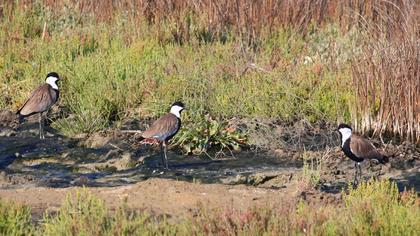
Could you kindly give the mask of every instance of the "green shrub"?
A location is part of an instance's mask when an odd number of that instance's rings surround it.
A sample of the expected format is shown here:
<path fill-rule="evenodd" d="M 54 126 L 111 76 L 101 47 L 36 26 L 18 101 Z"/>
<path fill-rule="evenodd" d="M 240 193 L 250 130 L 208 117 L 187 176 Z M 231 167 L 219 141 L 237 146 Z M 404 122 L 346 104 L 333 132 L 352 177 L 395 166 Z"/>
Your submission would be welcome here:
<path fill-rule="evenodd" d="M 346 228 L 346 225 L 343 226 L 346 232 L 351 232 L 351 234 L 366 235 L 416 235 L 420 228 L 420 206 L 418 200 L 417 193 L 413 190 L 401 193 L 400 195 L 396 183 L 388 180 L 376 181 L 372 180 L 361 184 L 355 189 L 350 189 L 349 193 L 344 196 L 344 200 L 348 214 L 345 220 L 350 228 Z"/>
<path fill-rule="evenodd" d="M 18 205 L 13 203 L 7 202 L 1 199 L 0 200 L 0 235 L 16 235 L 14 236 L 23 235 L 32 235 L 34 228 L 31 224 L 31 211 L 29 207 Z"/>
<path fill-rule="evenodd" d="M 129 210 L 125 204 L 111 212 L 105 205 L 104 201 L 90 194 L 86 189 L 73 195 L 68 195 L 65 201 L 60 208 L 58 215 L 45 215 L 43 227 L 38 229 L 41 235 L 88 235 L 96 236 L 117 235 L 173 235 L 180 232 L 182 224 L 180 224 L 176 227 L 166 221 L 166 218 L 159 218 L 153 217 L 144 212 Z"/>

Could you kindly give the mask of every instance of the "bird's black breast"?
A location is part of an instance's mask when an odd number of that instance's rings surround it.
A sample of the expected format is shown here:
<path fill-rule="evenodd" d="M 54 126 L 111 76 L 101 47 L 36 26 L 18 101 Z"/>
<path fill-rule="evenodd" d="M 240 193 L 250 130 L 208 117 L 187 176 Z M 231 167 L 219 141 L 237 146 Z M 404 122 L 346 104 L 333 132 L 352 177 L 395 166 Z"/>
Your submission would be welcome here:
<path fill-rule="evenodd" d="M 55 102 L 57 102 L 59 98 L 60 94 L 59 90 L 56 90 L 54 89 L 56 95 L 55 100 Z"/>
<path fill-rule="evenodd" d="M 361 162 L 365 159 L 356 156 L 351 150 L 350 147 L 351 138 L 347 139 L 342 147 L 342 149 L 345 155 L 351 159 L 352 160 L 357 162 Z"/>

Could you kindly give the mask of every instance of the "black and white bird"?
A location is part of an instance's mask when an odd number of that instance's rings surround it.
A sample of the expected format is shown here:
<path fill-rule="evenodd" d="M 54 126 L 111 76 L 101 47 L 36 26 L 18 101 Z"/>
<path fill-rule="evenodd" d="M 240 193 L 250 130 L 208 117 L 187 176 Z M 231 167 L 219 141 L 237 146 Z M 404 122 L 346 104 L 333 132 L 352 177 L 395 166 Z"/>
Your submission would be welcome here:
<path fill-rule="evenodd" d="M 168 169 L 168 165 L 166 149 L 166 142 L 171 139 L 175 135 L 176 135 L 179 130 L 181 126 L 181 113 L 184 108 L 184 104 L 180 101 L 173 103 L 171 107 L 170 112 L 153 122 L 151 126 L 147 130 L 142 133 L 142 138 L 147 139 L 154 139 L 159 141 L 161 149 L 162 159 L 162 163 L 165 168 Z"/>
<path fill-rule="evenodd" d="M 360 163 L 366 159 L 374 159 L 378 160 L 382 164 L 386 164 L 389 160 L 389 158 L 377 151 L 375 147 L 371 142 L 364 138 L 352 132 L 352 128 L 346 124 L 340 124 L 337 129 L 340 134 L 341 138 L 341 147 L 345 155 L 355 162 L 355 176 L 354 183 L 356 186 L 358 182 L 357 177 L 361 178 L 362 175 Z"/>
<path fill-rule="evenodd" d="M 44 139 L 43 122 L 43 113 L 48 111 L 57 101 L 59 97 L 59 89 L 56 82 L 60 80 L 59 75 L 55 72 L 51 72 L 47 74 L 45 83 L 41 85 L 34 91 L 32 93 L 21 108 L 16 112 L 20 119 L 26 117 L 36 114 L 39 114 L 39 133 L 40 139 Z"/>

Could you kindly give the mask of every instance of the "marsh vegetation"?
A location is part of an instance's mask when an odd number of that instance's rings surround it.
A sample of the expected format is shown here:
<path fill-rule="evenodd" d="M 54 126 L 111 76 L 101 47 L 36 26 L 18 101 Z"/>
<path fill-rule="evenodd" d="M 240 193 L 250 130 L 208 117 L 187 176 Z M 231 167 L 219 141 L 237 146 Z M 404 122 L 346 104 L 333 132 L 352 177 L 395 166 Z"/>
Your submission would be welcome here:
<path fill-rule="evenodd" d="M 55 200 L 56 208 L 52 210 L 37 202 L 15 203 L 0 198 L 0 234 L 11 235 L 161 235 L 191 235 L 305 234 L 316 235 L 357 234 L 413 235 L 420 230 L 419 176 L 420 108 L 420 5 L 415 1 L 333 1 L 259 1 L 129 0 L 110 1 L 74 0 L 4 0 L 0 5 L 0 110 L 16 111 L 35 87 L 42 83 L 47 72 L 56 71 L 63 77 L 59 85 L 61 96 L 57 106 L 49 114 L 50 132 L 55 142 L 44 143 L 34 139 L 32 124 L 19 128 L 2 120 L 0 127 L 0 197 L 18 199 L 19 194 L 6 192 L 22 186 L 48 189 L 40 198 L 66 187 L 85 185 L 87 189 L 68 192 L 68 199 Z M 236 194 L 213 195 L 226 201 L 224 206 L 213 203 L 171 212 L 172 207 L 162 207 L 124 204 L 124 199 L 112 199 L 122 204 L 110 206 L 106 200 L 91 193 L 92 187 L 107 187 L 119 193 L 125 193 L 125 185 L 147 187 L 141 181 L 154 178 L 163 180 L 155 185 L 169 187 L 187 181 L 173 190 L 175 195 L 184 189 L 198 187 L 193 192 L 230 191 L 230 185 L 252 185 L 254 189 L 238 187 L 240 205 L 258 203 L 255 207 L 236 209 L 225 204 Z M 340 122 L 352 123 L 356 130 L 371 138 L 391 155 L 391 164 L 382 170 L 369 171 L 394 181 L 372 180 L 353 190 L 345 181 L 352 170 L 335 149 L 338 137 L 331 130 Z M 154 119 L 167 112 L 168 106 L 179 99 L 188 106 L 182 117 L 182 128 L 172 141 L 172 147 L 179 147 L 173 154 L 174 170 L 161 175 L 154 162 L 154 150 L 139 146 L 135 136 L 122 135 L 120 129 L 143 129 Z M 270 205 L 270 199 L 247 194 L 260 191 L 269 196 L 279 194 L 275 206 Z M 201 183 L 216 183 L 213 188 Z M 321 197 L 314 203 L 310 196 Z M 405 192 L 403 186 L 415 188 Z"/>

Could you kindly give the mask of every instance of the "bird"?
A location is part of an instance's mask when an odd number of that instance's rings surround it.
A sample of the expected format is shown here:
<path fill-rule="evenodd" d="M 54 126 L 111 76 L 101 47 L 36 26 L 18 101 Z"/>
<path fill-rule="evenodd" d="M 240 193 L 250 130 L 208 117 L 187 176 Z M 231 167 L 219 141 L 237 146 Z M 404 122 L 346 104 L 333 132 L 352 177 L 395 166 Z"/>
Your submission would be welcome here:
<path fill-rule="evenodd" d="M 59 89 L 56 82 L 60 80 L 59 75 L 55 72 L 49 72 L 46 77 L 46 82 L 41 85 L 35 90 L 31 94 L 24 104 L 16 113 L 19 117 L 19 121 L 20 120 L 25 117 L 27 117 L 35 114 L 39 114 L 39 135 L 40 139 L 45 139 L 43 128 L 43 113 L 48 111 L 57 101 L 59 97 Z"/>
<path fill-rule="evenodd" d="M 166 149 L 166 142 L 176 135 L 179 130 L 181 126 L 181 113 L 184 109 L 184 105 L 181 101 L 176 101 L 171 105 L 170 112 L 161 117 L 152 123 L 150 127 L 141 134 L 142 139 L 152 139 L 157 140 L 160 144 L 162 159 L 162 164 L 165 169 L 169 169 L 168 165 Z"/>
<path fill-rule="evenodd" d="M 348 125 L 343 123 L 338 126 L 337 130 L 340 134 L 341 140 L 341 146 L 342 150 L 346 156 L 355 162 L 355 176 L 353 184 L 356 185 L 358 184 L 357 176 L 361 177 L 362 175 L 360 163 L 367 158 L 369 160 L 374 159 L 378 160 L 380 164 L 385 164 L 389 162 L 389 158 L 377 151 L 374 145 L 368 140 L 352 132 L 352 128 Z"/>

